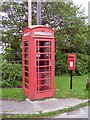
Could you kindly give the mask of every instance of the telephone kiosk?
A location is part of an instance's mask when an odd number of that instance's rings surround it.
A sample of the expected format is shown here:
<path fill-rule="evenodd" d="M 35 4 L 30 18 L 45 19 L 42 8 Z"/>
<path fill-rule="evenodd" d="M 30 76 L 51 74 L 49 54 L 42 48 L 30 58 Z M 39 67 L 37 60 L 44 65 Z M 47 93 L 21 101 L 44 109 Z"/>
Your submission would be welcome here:
<path fill-rule="evenodd" d="M 42 25 L 32 25 L 34 26 L 27 27 L 23 29 L 22 34 L 22 83 L 23 91 L 31 101 L 32 100 L 44 98 L 52 97 L 54 94 L 54 30 L 52 30 L 52 29 Z"/>

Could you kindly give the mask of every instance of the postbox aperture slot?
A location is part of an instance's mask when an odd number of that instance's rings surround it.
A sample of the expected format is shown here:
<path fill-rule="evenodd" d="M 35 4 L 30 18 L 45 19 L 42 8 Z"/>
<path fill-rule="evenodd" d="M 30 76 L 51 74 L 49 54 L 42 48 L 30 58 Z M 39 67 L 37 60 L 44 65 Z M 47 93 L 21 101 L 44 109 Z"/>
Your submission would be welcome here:
<path fill-rule="evenodd" d="M 74 58 L 74 56 L 69 56 L 69 58 Z"/>

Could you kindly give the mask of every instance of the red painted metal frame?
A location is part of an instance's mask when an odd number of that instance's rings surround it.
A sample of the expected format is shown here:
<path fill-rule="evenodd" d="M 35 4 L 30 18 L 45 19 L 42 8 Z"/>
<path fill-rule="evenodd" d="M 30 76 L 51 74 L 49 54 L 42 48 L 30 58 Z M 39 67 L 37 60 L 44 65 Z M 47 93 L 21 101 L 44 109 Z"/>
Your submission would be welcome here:
<path fill-rule="evenodd" d="M 45 26 L 41 26 L 37 25 L 38 26 L 33 26 L 23 29 L 22 34 L 22 85 L 23 91 L 30 99 L 31 100 L 39 99 L 44 98 L 52 97 L 54 94 L 54 60 L 54 30 L 51 29 Z M 47 49 L 50 52 L 46 52 Z M 48 57 L 47 59 L 46 57 L 46 53 Z M 48 44 L 46 47 L 45 44 Z M 38 56 L 39 54 L 39 57 L 35 57 Z M 38 49 L 38 53 L 37 51 Z M 41 59 L 40 57 L 41 55 Z"/>

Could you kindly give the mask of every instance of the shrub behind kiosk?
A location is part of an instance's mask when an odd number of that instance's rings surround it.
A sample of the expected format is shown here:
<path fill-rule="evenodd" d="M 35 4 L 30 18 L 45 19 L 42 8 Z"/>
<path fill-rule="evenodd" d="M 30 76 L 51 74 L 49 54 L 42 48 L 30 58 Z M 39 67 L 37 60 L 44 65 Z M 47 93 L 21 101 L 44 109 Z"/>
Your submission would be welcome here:
<path fill-rule="evenodd" d="M 22 36 L 22 81 L 23 91 L 31 101 L 32 100 L 44 98 L 52 97 L 54 94 L 54 31 L 51 29 L 45 26 L 39 25 L 32 25 L 34 26 L 26 27 L 27 28 L 23 29 Z"/>

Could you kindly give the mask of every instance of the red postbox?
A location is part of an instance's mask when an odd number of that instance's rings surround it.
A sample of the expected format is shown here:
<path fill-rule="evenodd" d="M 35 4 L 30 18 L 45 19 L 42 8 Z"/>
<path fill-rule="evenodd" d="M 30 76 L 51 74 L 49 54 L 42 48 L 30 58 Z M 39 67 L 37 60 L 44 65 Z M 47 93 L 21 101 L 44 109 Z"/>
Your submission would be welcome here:
<path fill-rule="evenodd" d="M 73 54 L 69 53 L 68 56 L 68 69 L 71 70 L 75 70 L 75 66 L 76 60 L 75 54 Z"/>
<path fill-rule="evenodd" d="M 22 81 L 23 91 L 27 96 L 28 97 L 32 100 L 43 98 L 45 98 L 52 97 L 54 94 L 54 30 L 51 29 L 45 26 L 39 25 L 35 25 L 28 27 L 24 29 L 23 28 L 22 37 Z"/>

